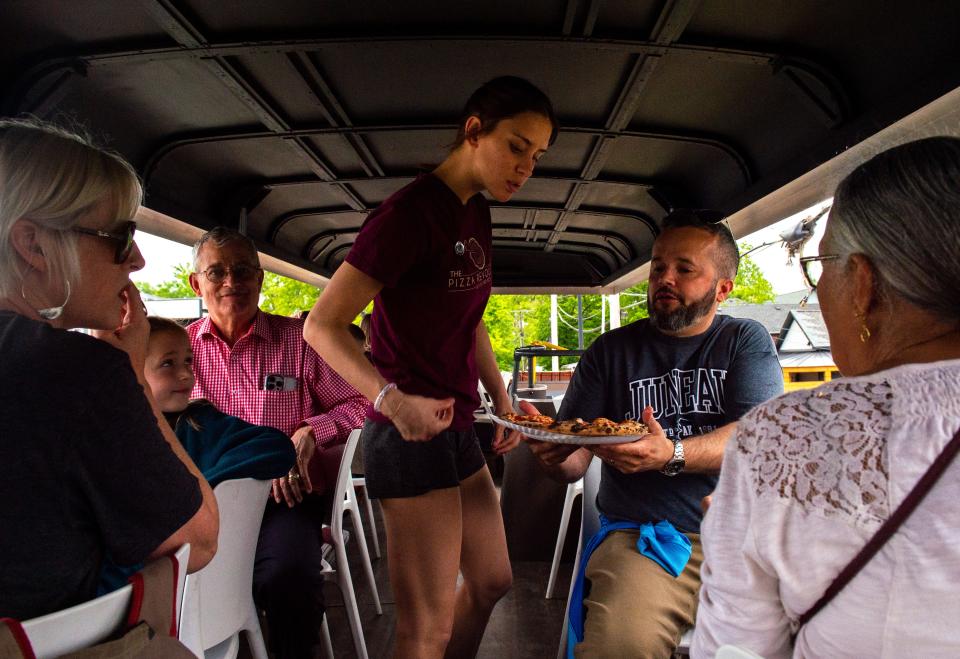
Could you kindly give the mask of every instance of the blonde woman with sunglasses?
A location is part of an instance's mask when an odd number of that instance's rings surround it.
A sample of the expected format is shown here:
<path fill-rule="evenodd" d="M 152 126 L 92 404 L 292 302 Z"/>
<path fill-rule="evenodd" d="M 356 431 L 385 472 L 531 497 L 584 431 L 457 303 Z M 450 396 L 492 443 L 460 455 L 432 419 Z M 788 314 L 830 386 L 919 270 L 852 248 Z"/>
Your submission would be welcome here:
<path fill-rule="evenodd" d="M 117 155 L 100 150 L 80 136 L 36 120 L 4 120 L 0 122 L 0 498 L 4 501 L 0 522 L 0 616 L 27 619 L 76 604 L 95 596 L 100 567 L 108 555 L 119 565 L 132 565 L 173 551 L 186 542 L 191 544 L 190 570 L 202 568 L 217 550 L 218 514 L 212 491 L 170 430 L 142 375 L 149 329 L 140 297 L 129 276 L 145 264 L 133 237 L 142 191 L 133 169 Z M 92 328 L 96 338 L 67 330 L 74 328 Z"/>

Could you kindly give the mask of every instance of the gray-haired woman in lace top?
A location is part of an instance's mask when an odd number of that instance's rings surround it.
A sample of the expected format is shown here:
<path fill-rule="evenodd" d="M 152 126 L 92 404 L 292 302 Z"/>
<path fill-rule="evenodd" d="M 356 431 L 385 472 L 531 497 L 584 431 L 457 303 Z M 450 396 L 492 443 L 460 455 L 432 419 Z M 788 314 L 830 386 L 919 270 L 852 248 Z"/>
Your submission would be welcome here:
<path fill-rule="evenodd" d="M 956 460 L 908 520 L 859 574 L 791 640 L 795 620 L 811 607 L 903 499 L 960 427 L 960 139 L 938 136 L 889 149 L 859 167 L 840 184 L 818 256 L 803 263 L 810 285 L 816 286 L 835 361 L 845 377 L 814 389 L 794 392 L 764 404 L 743 418 L 726 451 L 720 482 L 703 525 L 704 567 L 693 657 L 712 657 L 721 644 L 734 644 L 767 657 L 956 657 L 960 651 L 960 599 L 955 592 L 960 576 L 960 465 Z"/>

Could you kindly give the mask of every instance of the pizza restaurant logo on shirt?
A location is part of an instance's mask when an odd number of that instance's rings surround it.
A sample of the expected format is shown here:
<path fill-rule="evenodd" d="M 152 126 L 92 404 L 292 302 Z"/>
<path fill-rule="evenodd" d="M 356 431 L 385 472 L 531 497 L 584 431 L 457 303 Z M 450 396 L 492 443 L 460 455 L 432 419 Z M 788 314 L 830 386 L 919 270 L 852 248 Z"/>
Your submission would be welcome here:
<path fill-rule="evenodd" d="M 448 291 L 468 291 L 481 287 L 489 281 L 492 273 L 486 262 L 486 256 L 482 247 L 476 239 L 471 237 L 465 244 L 459 243 L 464 245 L 464 251 L 462 255 L 456 252 L 463 257 L 464 265 L 471 264 L 473 268 L 466 267 L 449 271 L 448 284 Z"/>
<path fill-rule="evenodd" d="M 637 380 L 629 383 L 632 412 L 627 414 L 627 418 L 639 419 L 644 408 L 649 405 L 653 408 L 656 419 L 670 418 L 686 414 L 723 414 L 724 383 L 727 371 L 723 369 L 700 368 L 686 370 L 674 369 L 661 376 Z"/>

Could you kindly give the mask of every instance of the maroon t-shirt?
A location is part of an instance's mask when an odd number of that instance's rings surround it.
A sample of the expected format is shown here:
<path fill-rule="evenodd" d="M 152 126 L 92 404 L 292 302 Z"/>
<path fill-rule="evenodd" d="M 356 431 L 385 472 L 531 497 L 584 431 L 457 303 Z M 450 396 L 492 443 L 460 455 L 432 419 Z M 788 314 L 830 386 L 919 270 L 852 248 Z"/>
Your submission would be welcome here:
<path fill-rule="evenodd" d="M 423 174 L 383 202 L 367 219 L 345 261 L 383 284 L 373 310 L 371 349 L 373 363 L 386 380 L 397 384 L 403 392 L 436 398 L 455 397 L 453 429 L 462 430 L 472 427 L 474 410 L 480 405 L 477 390 L 478 374 L 475 356 L 476 331 L 490 294 L 492 229 L 487 201 L 478 193 L 464 205 L 448 186 L 432 174 Z M 367 415 L 374 420 L 389 423 L 389 419 L 370 410 Z"/>

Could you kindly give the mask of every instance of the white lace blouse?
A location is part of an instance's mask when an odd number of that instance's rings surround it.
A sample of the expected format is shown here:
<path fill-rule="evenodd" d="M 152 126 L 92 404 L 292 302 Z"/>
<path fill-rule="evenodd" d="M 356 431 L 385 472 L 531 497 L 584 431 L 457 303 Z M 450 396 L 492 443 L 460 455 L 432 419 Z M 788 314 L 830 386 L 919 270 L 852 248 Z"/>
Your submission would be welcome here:
<path fill-rule="evenodd" d="M 705 559 L 692 657 L 712 657 L 720 644 L 735 644 L 769 658 L 792 657 L 960 657 L 960 458 L 956 459 L 911 517 L 841 593 L 801 630 L 794 647 L 790 642 L 791 624 L 821 597 L 826 588 L 904 498 L 960 426 L 960 360 L 900 367 L 868 376 L 843 379 L 774 399 L 745 415 L 726 449 L 720 481 L 701 531 Z"/>

